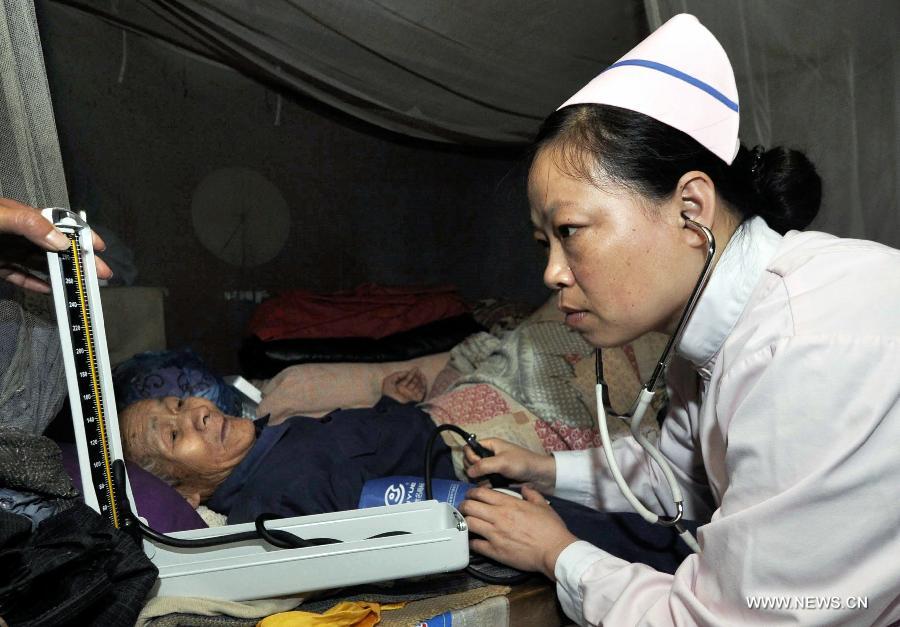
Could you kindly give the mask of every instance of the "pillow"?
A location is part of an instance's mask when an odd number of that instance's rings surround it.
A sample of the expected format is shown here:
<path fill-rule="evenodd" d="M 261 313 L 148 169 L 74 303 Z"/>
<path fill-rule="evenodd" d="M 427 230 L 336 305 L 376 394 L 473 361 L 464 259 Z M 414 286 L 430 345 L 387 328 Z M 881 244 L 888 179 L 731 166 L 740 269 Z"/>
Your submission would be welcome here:
<path fill-rule="evenodd" d="M 205 522 L 182 496 L 173 488 L 155 476 L 127 460 L 126 467 L 133 496 L 139 515 L 147 520 L 151 528 L 164 533 L 208 527 Z M 59 443 L 63 464 L 74 485 L 81 491 L 81 479 L 76 446 L 71 443 Z"/>
<path fill-rule="evenodd" d="M 138 400 L 171 396 L 182 398 L 190 396 L 204 397 L 215 403 L 221 411 L 231 416 L 242 416 L 242 405 L 240 393 L 208 368 L 199 356 L 190 349 L 152 351 L 138 354 L 115 367 L 112 374 L 118 406 L 123 408 Z"/>

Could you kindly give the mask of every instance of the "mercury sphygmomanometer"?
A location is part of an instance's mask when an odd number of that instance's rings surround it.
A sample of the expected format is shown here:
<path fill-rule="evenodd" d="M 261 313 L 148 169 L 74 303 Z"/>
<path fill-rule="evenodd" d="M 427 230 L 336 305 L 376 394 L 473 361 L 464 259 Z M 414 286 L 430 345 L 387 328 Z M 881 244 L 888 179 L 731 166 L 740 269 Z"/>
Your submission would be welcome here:
<path fill-rule="evenodd" d="M 463 517 L 450 504 L 430 501 L 273 520 L 267 514 L 250 523 L 160 535 L 138 518 L 124 465 L 90 229 L 83 215 L 59 208 L 49 208 L 41 213 L 70 240 L 68 250 L 48 253 L 50 276 L 64 362 L 84 500 L 115 527 L 131 533 L 160 572 L 152 596 L 192 596 L 238 601 L 458 570 L 469 564 L 468 529 Z"/>

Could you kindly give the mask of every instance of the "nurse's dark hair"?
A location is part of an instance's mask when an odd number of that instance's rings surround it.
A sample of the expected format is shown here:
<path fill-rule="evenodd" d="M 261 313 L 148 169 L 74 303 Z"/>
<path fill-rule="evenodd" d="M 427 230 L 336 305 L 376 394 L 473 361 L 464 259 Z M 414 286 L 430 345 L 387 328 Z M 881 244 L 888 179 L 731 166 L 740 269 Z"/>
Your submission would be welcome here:
<path fill-rule="evenodd" d="M 544 121 L 533 146 L 535 156 L 542 148 L 549 147 L 559 150 L 560 164 L 564 172 L 581 180 L 598 184 L 597 165 L 614 181 L 652 200 L 659 201 L 670 197 L 682 175 L 693 170 L 703 171 L 711 178 L 719 194 L 737 214 L 740 222 L 759 214 L 773 230 L 781 233 L 806 227 L 818 214 L 821 197 L 821 180 L 813 165 L 802 152 L 779 147 L 764 151 L 758 147 L 750 150 L 742 145 L 731 167 L 687 134 L 641 113 L 608 105 L 585 104 L 569 106 L 556 112 Z"/>

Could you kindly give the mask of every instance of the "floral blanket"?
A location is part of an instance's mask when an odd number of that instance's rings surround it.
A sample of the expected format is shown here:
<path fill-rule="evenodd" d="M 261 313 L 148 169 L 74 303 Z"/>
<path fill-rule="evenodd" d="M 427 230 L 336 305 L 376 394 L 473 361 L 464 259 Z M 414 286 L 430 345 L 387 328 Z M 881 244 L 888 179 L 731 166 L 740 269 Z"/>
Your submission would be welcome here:
<path fill-rule="evenodd" d="M 465 425 L 480 437 L 501 437 L 533 450 L 546 452 L 587 448 L 600 445 L 594 389 L 595 382 L 593 348 L 561 321 L 548 305 L 513 329 L 497 335 L 482 333 L 471 336 L 451 351 L 449 364 L 437 377 L 425 408 L 436 422 Z M 620 412 L 627 410 L 665 343 L 665 336 L 651 333 L 622 348 L 604 350 L 604 372 L 613 406 Z M 612 438 L 620 437 L 628 431 L 621 420 L 610 418 L 609 425 Z M 666 400 L 660 396 L 651 408 L 650 416 L 655 416 Z M 652 434 L 657 428 L 655 420 L 647 420 L 644 427 Z M 450 447 L 461 450 L 455 441 Z"/>

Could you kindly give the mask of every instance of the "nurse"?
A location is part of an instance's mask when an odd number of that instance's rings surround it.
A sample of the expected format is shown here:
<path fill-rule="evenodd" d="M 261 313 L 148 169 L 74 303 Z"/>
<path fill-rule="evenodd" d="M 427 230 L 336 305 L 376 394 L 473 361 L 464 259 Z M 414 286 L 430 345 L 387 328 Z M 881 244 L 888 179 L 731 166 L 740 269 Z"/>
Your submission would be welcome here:
<path fill-rule="evenodd" d="M 697 521 L 700 553 L 690 554 L 672 575 L 629 561 L 573 536 L 541 495 L 554 494 L 607 512 L 630 511 L 599 450 L 561 452 L 543 457 L 498 439 L 482 441 L 496 456 L 480 459 L 467 450 L 472 478 L 496 472 L 529 485 L 522 501 L 486 488 L 473 489 L 460 507 L 474 535 L 472 549 L 518 568 L 542 572 L 555 582 L 564 612 L 580 625 L 890 625 L 900 617 L 900 251 L 874 243 L 803 231 L 818 212 L 821 186 L 812 164 L 799 152 L 782 149 L 748 151 L 738 141 L 738 97 L 731 66 L 721 45 L 693 16 L 679 14 L 572 97 L 546 121 L 536 141 L 528 187 L 535 238 L 548 250 L 544 282 L 557 292 L 567 323 L 596 348 L 618 346 L 651 331 L 673 332 L 707 257 L 706 239 L 685 223 L 688 218 L 711 229 L 717 243 L 713 272 L 686 327 L 665 377 L 670 405 L 658 442 L 684 493 L 685 518 Z M 614 457 L 635 494 L 656 512 L 676 514 L 663 474 L 632 438 L 613 442 Z"/>

